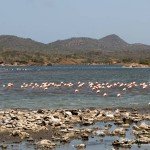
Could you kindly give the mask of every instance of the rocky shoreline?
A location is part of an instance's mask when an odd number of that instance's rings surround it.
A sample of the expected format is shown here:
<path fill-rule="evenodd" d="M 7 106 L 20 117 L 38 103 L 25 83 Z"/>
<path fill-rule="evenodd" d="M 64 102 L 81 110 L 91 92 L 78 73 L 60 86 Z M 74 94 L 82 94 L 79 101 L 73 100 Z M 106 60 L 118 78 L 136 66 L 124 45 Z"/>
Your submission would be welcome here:
<path fill-rule="evenodd" d="M 60 66 L 69 65 L 75 65 L 73 66 L 80 65 L 95 66 L 101 66 L 105 65 L 110 66 L 122 66 L 124 68 L 150 68 L 150 65 L 146 65 L 137 63 L 48 63 L 40 64 L 36 63 L 20 64 L 16 63 L 12 64 L 8 64 L 0 63 L 0 66 L 5 67 L 5 66 L 8 67 L 22 67 L 37 66 L 57 66 L 62 65 Z"/>
<path fill-rule="evenodd" d="M 123 108 L 113 109 L 89 108 L 86 109 L 64 109 L 48 110 L 44 109 L 32 110 L 10 109 L 0 110 L 0 144 L 1 148 L 7 148 L 8 144 L 13 143 L 19 143 L 25 140 L 34 144 L 37 149 L 53 149 L 64 144 L 69 142 L 75 139 L 80 139 L 83 141 L 88 141 L 92 137 L 98 136 L 99 137 L 111 136 L 112 137 L 119 137 L 111 143 L 114 148 L 116 147 L 131 148 L 134 143 L 138 145 L 143 144 L 150 144 L 150 114 L 148 108 L 147 111 L 143 110 L 127 109 Z M 86 144 L 82 143 L 73 146 L 77 149 L 86 149 Z M 126 139 L 126 134 L 129 130 L 133 135 L 131 139 Z M 103 122 L 105 126 L 98 127 L 94 125 L 99 122 Z"/>
<path fill-rule="evenodd" d="M 150 65 L 146 65 L 137 63 L 127 63 L 122 65 L 124 66 L 122 67 L 133 68 L 150 68 Z"/>

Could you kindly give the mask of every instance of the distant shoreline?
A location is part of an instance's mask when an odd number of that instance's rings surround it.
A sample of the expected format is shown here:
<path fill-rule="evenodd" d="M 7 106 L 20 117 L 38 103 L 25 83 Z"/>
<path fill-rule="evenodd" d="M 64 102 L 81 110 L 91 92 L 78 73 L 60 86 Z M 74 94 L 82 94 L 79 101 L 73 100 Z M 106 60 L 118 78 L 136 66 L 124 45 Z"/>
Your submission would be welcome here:
<path fill-rule="evenodd" d="M 55 66 L 59 65 L 64 66 L 69 65 L 67 66 L 71 65 L 74 66 L 78 65 L 93 66 L 101 66 L 105 65 L 110 66 L 120 66 L 124 68 L 150 68 L 150 66 L 148 65 L 141 64 L 135 63 L 127 63 L 121 64 L 123 63 L 119 64 L 121 63 L 115 64 L 98 64 L 94 63 L 88 64 L 58 64 L 60 63 L 56 64 L 50 64 L 52 63 L 48 64 L 0 64 L 0 66 L 6 67 L 5 66 L 7 67 L 8 66 L 12 67 L 11 66 L 17 67 L 18 66 L 22 67 L 31 66 L 42 66 L 40 67 L 45 66 Z"/>
<path fill-rule="evenodd" d="M 86 37 L 71 38 L 63 40 L 59 40 L 48 44 L 40 43 L 31 39 L 27 39 L 15 36 L 6 35 L 0 36 L 0 65 L 5 66 L 41 66 L 64 65 L 121 65 L 125 67 L 134 68 L 150 68 L 150 45 L 138 44 L 130 44 L 125 41 L 115 34 L 111 34 L 100 39 L 94 39 Z"/>

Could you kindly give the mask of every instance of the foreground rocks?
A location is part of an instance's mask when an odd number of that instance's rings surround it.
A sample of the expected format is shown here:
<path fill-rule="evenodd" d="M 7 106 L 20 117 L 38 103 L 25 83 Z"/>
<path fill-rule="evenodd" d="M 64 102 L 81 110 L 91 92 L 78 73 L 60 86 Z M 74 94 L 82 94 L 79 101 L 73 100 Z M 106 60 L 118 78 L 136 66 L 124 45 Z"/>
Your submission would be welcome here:
<path fill-rule="evenodd" d="M 38 148 L 42 148 L 40 149 L 45 148 L 51 149 L 54 148 L 56 144 L 49 140 L 42 140 L 36 143 Z"/>
<path fill-rule="evenodd" d="M 92 108 L 90 109 L 72 109 L 74 110 L 64 109 L 50 110 L 40 109 L 36 111 L 34 110 L 29 110 L 9 109 L 0 111 L 0 140 L 1 146 L 8 146 L 4 143 L 15 142 L 25 140 L 36 143 L 37 147 L 41 149 L 45 148 L 52 149 L 61 144 L 69 142 L 74 139 L 79 139 L 88 141 L 90 137 L 96 136 L 100 137 L 107 136 L 118 136 L 118 140 L 116 140 L 111 144 L 115 147 L 132 147 L 132 144 L 150 144 L 150 127 L 149 123 L 150 119 L 150 113 L 138 113 L 138 111 L 134 110 L 116 109 L 117 110 L 101 109 L 96 109 Z M 128 129 L 130 129 L 135 138 L 129 139 L 120 139 L 121 136 L 125 136 Z M 93 125 L 98 122 L 104 122 L 107 124 L 103 127 L 94 127 Z M 83 144 L 79 144 L 75 146 L 78 149 L 85 149 L 87 145 Z M 115 126 L 115 129 L 112 129 L 112 122 Z"/>

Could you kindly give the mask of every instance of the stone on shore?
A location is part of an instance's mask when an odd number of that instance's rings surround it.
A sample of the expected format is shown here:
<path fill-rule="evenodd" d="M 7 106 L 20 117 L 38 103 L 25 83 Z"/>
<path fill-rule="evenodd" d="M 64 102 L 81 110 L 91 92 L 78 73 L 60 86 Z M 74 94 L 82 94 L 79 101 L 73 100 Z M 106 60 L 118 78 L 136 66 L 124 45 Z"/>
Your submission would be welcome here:
<path fill-rule="evenodd" d="M 55 147 L 57 145 L 49 140 L 45 139 L 43 140 L 42 140 L 36 143 L 36 145 L 40 148 L 47 148 L 51 149 Z"/>

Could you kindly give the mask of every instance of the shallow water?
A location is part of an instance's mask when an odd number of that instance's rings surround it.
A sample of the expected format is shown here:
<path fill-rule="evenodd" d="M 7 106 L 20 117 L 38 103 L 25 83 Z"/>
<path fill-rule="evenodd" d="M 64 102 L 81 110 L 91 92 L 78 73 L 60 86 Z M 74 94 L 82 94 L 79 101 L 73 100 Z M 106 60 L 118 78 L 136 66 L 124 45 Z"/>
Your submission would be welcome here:
<path fill-rule="evenodd" d="M 0 150 L 35 150 L 36 148 L 34 144 L 30 143 L 24 141 L 24 142 L 17 144 L 19 143 L 13 144 L 15 143 L 9 144 L 8 144 L 6 149 L 4 148 L 0 148 Z"/>
<path fill-rule="evenodd" d="M 86 141 L 77 140 L 73 140 L 70 144 L 66 144 L 66 145 L 59 147 L 61 148 L 56 148 L 56 150 L 75 150 L 77 149 L 73 146 L 76 144 L 78 145 L 79 144 L 84 144 L 82 143 L 86 144 L 86 146 L 85 150 L 110 150 L 114 147 L 111 145 L 113 141 L 117 139 L 118 138 L 110 137 L 100 138 L 96 137 L 98 138 L 90 138 L 88 142 Z M 139 146 L 135 144 L 130 148 L 115 148 L 115 150 L 139 150 L 137 149 L 142 150 L 149 150 L 150 148 L 150 144 L 142 144 Z"/>
<path fill-rule="evenodd" d="M 0 108 L 29 108 L 33 109 L 40 108 L 63 108 L 94 107 L 148 107 L 148 103 L 150 102 L 150 86 L 144 90 L 140 87 L 133 88 L 123 92 L 121 88 L 114 88 L 103 90 L 98 94 L 90 90 L 88 86 L 88 82 L 111 83 L 119 82 L 128 83 L 133 82 L 140 83 L 145 82 L 146 84 L 150 84 L 150 68 L 123 68 L 119 66 L 65 66 L 35 67 L 0 67 Z M 67 83 L 72 82 L 75 86 L 71 88 L 49 88 L 48 90 L 34 89 L 29 88 L 24 90 L 19 87 L 24 83 L 30 83 L 32 82 L 40 84 L 43 82 L 53 82 L 58 83 L 63 82 Z M 85 83 L 85 87 L 77 93 L 73 92 L 76 88 L 78 81 Z M 12 89 L 8 89 L 2 86 L 7 84 L 10 82 L 14 84 L 14 86 Z M 108 96 L 104 97 L 101 95 L 105 92 L 108 92 Z M 121 93 L 121 97 L 116 97 L 116 93 Z"/>
<path fill-rule="evenodd" d="M 88 141 L 78 140 L 74 140 L 72 141 L 68 144 L 66 144 L 60 147 L 61 148 L 56 148 L 56 150 L 73 150 L 77 149 L 74 147 L 79 144 L 84 144 L 82 143 L 86 144 L 86 150 L 111 150 L 113 148 L 112 143 L 113 141 L 118 140 L 121 138 L 131 139 L 135 139 L 135 137 L 132 132 L 132 125 L 131 125 L 126 132 L 126 135 L 124 137 L 118 136 L 108 136 L 102 137 L 104 136 L 98 136 L 90 137 Z M 123 150 L 121 149 L 128 150 L 138 150 L 136 149 L 145 150 L 149 150 L 150 146 L 150 144 L 140 144 L 142 145 L 133 144 L 131 148 L 115 148 L 115 150 Z M 88 128 L 92 127 L 96 127 L 101 128 L 103 129 L 105 125 L 111 124 L 113 126 L 108 130 L 111 131 L 112 131 L 118 127 L 119 126 L 114 125 L 113 122 L 106 123 L 102 122 L 97 122 L 96 124 L 89 127 L 88 125 Z M 145 122 L 150 125 L 150 122 L 148 121 Z"/>

